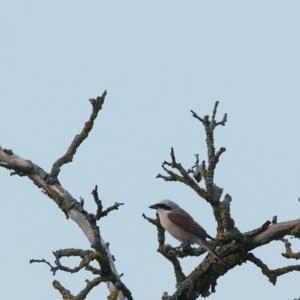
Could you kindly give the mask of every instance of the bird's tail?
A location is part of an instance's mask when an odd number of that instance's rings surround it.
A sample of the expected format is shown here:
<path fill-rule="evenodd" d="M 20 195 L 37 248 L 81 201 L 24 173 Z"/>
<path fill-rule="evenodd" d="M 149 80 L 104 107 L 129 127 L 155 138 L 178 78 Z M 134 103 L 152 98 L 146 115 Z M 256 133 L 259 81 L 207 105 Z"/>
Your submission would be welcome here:
<path fill-rule="evenodd" d="M 226 264 L 222 258 L 218 255 L 208 242 L 204 239 L 199 239 L 198 242 L 198 244 L 204 248 L 208 251 L 219 260 L 222 264 L 226 265 Z"/>

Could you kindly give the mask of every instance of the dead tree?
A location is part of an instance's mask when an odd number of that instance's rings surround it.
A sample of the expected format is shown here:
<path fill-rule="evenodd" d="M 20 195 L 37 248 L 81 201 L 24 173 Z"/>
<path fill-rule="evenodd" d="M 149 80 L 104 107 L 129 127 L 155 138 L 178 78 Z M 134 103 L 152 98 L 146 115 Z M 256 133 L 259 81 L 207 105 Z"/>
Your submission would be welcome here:
<path fill-rule="evenodd" d="M 214 142 L 214 132 L 217 127 L 226 125 L 227 119 L 226 113 L 220 122 L 216 120 L 218 102 L 216 102 L 211 117 L 207 116 L 201 117 L 192 110 L 192 116 L 204 126 L 206 138 L 207 160 L 200 160 L 199 155 L 195 154 L 195 163 L 191 168 L 185 168 L 176 158 L 174 151 L 171 147 L 170 161 L 163 161 L 162 166 L 165 173 L 156 176 L 167 181 L 180 182 L 186 185 L 196 192 L 200 198 L 208 202 L 212 209 L 217 225 L 217 235 L 216 240 L 212 242 L 220 255 L 224 258 L 226 265 L 218 262 L 209 253 L 203 260 L 189 275 L 183 273 L 179 260 L 188 256 L 199 256 L 204 254 L 205 250 L 198 248 L 173 248 L 165 244 L 164 230 L 161 226 L 157 217 L 153 219 L 143 215 L 145 219 L 157 227 L 158 245 L 158 251 L 173 264 L 177 284 L 174 293 L 170 295 L 164 294 L 161 299 L 168 300 L 196 300 L 199 296 L 206 297 L 215 291 L 218 279 L 236 266 L 248 261 L 259 267 L 264 275 L 275 285 L 278 277 L 287 273 L 300 270 L 300 265 L 291 265 L 276 269 L 271 269 L 260 259 L 252 254 L 251 250 L 277 240 L 281 240 L 284 244 L 286 252 L 281 255 L 289 259 L 299 259 L 300 253 L 293 252 L 289 241 L 286 236 L 300 237 L 300 219 L 277 223 L 275 217 L 258 228 L 242 233 L 236 226 L 230 211 L 231 196 L 227 194 L 223 195 L 223 189 L 215 183 L 214 176 L 221 155 L 225 152 L 225 148 L 216 149 Z M 84 207 L 84 199 L 76 199 L 63 187 L 58 178 L 61 168 L 66 164 L 72 161 L 79 146 L 88 137 L 98 113 L 102 108 L 106 94 L 105 91 L 101 96 L 90 100 L 92 107 L 92 113 L 80 133 L 76 135 L 65 153 L 53 163 L 51 171 L 47 172 L 30 160 L 25 159 L 15 154 L 12 150 L 0 147 L 0 166 L 11 171 L 11 175 L 17 175 L 27 177 L 51 199 L 66 216 L 77 224 L 90 242 L 91 249 L 62 249 L 52 252 L 55 258 L 54 263 L 41 259 L 31 259 L 31 263 L 46 263 L 54 275 L 58 271 L 74 273 L 84 269 L 94 275 L 94 279 L 87 282 L 85 287 L 75 296 L 57 280 L 53 280 L 53 287 L 58 290 L 64 300 L 84 300 L 92 289 L 102 283 L 106 283 L 110 292 L 108 299 L 129 300 L 133 299 L 130 290 L 123 282 L 115 267 L 113 255 L 110 253 L 108 245 L 101 237 L 99 226 L 97 222 L 114 210 L 118 209 L 124 203 L 116 203 L 104 210 L 97 187 L 91 193 L 97 207 L 96 213 L 89 213 Z M 71 267 L 62 264 L 60 260 L 65 257 L 76 257 L 80 258 L 79 266 Z M 95 261 L 98 267 L 93 266 Z"/>

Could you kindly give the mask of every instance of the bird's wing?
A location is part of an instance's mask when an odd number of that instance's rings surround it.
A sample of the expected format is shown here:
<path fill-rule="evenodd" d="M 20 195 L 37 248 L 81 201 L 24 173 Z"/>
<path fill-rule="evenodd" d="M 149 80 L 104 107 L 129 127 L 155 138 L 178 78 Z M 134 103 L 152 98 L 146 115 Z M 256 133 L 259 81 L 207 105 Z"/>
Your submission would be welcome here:
<path fill-rule="evenodd" d="M 204 238 L 209 237 L 207 238 L 213 239 L 213 238 L 209 236 L 203 227 L 201 226 L 196 222 L 194 220 L 188 213 L 181 209 L 176 211 L 176 209 L 171 211 L 168 215 L 169 219 L 175 224 L 179 226 L 184 229 L 184 230 L 192 233 L 200 238 Z"/>

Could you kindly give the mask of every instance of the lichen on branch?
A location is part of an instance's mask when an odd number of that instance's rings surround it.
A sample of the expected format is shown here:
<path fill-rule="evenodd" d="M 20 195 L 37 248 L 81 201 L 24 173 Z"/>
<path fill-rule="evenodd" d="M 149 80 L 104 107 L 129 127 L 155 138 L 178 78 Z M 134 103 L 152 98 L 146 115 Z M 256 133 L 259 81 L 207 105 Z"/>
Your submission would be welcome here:
<path fill-rule="evenodd" d="M 58 290 L 64 299 L 75 300 L 85 299 L 91 290 L 102 282 L 106 283 L 110 291 L 110 295 L 116 294 L 119 300 L 133 300 L 131 292 L 123 282 L 115 267 L 114 258 L 110 252 L 108 244 L 102 239 L 97 221 L 106 216 L 112 211 L 116 210 L 124 203 L 116 203 L 104 210 L 102 203 L 98 195 L 97 186 L 93 191 L 93 198 L 97 206 L 96 214 L 91 213 L 85 210 L 83 198 L 79 201 L 72 196 L 62 185 L 57 178 L 63 165 L 72 161 L 75 154 L 82 142 L 87 138 L 102 107 L 106 94 L 106 90 L 101 96 L 90 100 L 92 107 L 92 112 L 88 120 L 79 134 L 74 137 L 65 154 L 56 161 L 52 166 L 52 170 L 48 173 L 36 164 L 17 155 L 12 150 L 0 148 L 0 166 L 12 171 L 12 175 L 26 176 L 52 200 L 56 203 L 63 213 L 77 224 L 90 242 L 91 250 L 73 249 L 73 248 L 58 250 L 53 252 L 55 259 L 55 264 L 52 264 L 44 259 L 34 259 L 29 262 L 34 263 L 45 263 L 50 267 L 50 271 L 54 274 L 58 271 L 70 273 L 76 273 L 83 269 L 89 272 L 96 278 L 86 281 L 86 286 L 75 296 L 58 281 L 56 279 L 53 283 L 54 288 Z M 79 265 L 75 267 L 69 267 L 61 264 L 60 258 L 71 256 L 79 257 L 81 260 Z M 90 264 L 93 260 L 99 267 L 95 267 Z"/>
<path fill-rule="evenodd" d="M 299 265 L 284 267 L 272 270 L 269 269 L 266 264 L 249 252 L 256 248 L 277 240 L 282 239 L 287 235 L 292 235 L 298 239 L 300 236 L 300 219 L 277 223 L 277 216 L 273 217 L 272 221 L 267 221 L 261 226 L 243 233 L 236 227 L 234 219 L 231 213 L 230 207 L 232 200 L 231 196 L 227 193 L 222 197 L 223 193 L 223 189 L 216 184 L 215 179 L 216 168 L 220 160 L 221 156 L 225 151 L 225 147 L 221 147 L 216 151 L 214 136 L 215 129 L 219 126 L 225 126 L 227 121 L 227 114 L 225 113 L 220 121 L 216 120 L 217 113 L 219 102 L 215 102 L 211 116 L 206 115 L 202 117 L 192 110 L 192 115 L 204 127 L 206 148 L 207 148 L 207 159 L 200 160 L 199 154 L 195 154 L 195 164 L 189 168 L 185 168 L 176 158 L 174 148 L 171 148 L 170 157 L 170 161 L 163 161 L 162 166 L 163 172 L 156 176 L 168 182 L 179 182 L 184 184 L 197 193 L 200 198 L 205 200 L 211 207 L 217 224 L 217 235 L 216 240 L 212 242 L 213 246 L 218 249 L 218 252 L 226 262 L 226 266 L 211 259 L 209 255 L 189 274 L 181 278 L 176 271 L 176 266 L 177 262 L 180 264 L 179 258 L 183 258 L 187 256 L 198 256 L 204 254 L 205 250 L 201 248 L 178 249 L 164 244 L 164 232 L 160 226 L 158 218 L 154 219 L 144 216 L 150 223 L 156 226 L 158 234 L 158 251 L 173 264 L 177 283 L 175 292 L 171 295 L 164 294 L 162 299 L 175 300 L 197 299 L 199 296 L 206 297 L 215 292 L 218 279 L 236 266 L 249 261 L 253 262 L 269 279 L 274 285 L 278 277 L 293 271 L 300 271 Z M 286 252 L 281 255 L 287 258 L 293 258 L 298 259 L 300 256 L 298 252 L 294 253 L 291 249 L 290 243 L 286 239 L 284 240 Z M 170 252 L 175 257 L 170 260 Z"/>

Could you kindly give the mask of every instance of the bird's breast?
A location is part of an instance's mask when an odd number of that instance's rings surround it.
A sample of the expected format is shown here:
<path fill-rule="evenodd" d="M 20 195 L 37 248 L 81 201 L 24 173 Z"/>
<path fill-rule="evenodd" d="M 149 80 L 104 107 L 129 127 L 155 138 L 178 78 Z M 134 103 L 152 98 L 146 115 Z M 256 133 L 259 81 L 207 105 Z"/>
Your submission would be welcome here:
<path fill-rule="evenodd" d="M 160 220 L 160 222 L 163 228 L 170 233 L 173 237 L 181 242 L 192 242 L 192 240 L 190 234 L 182 229 L 182 228 L 175 224 L 168 218 L 168 214 L 166 213 L 161 213 L 163 214 L 159 214 Z"/>

